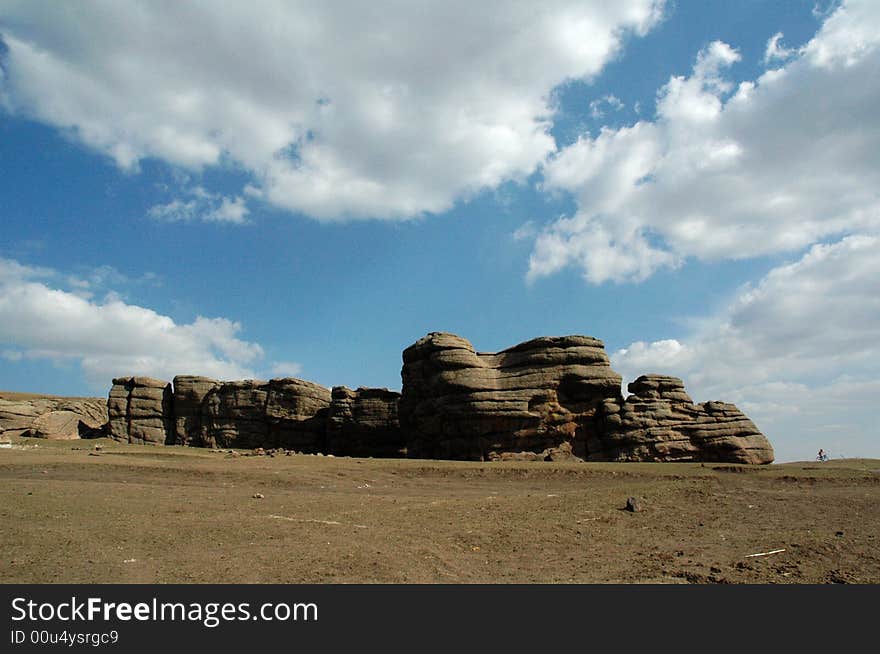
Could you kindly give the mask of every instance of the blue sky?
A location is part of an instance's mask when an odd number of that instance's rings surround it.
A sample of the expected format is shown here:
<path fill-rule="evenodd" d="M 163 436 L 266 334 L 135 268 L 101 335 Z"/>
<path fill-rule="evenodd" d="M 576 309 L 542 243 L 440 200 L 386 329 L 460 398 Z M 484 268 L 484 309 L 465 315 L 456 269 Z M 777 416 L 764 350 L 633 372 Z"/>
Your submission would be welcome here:
<path fill-rule="evenodd" d="M 838 456 L 880 456 L 873 416 L 879 384 L 880 117 L 880 9 L 874 2 L 567 2 L 540 3 L 402 3 L 247 3 L 218 15 L 210 3 L 0 2 L 0 388 L 73 395 L 106 393 L 113 375 L 197 373 L 226 379 L 294 375 L 329 385 L 400 387 L 400 351 L 428 331 L 454 331 L 482 350 L 497 350 L 538 335 L 583 333 L 603 339 L 614 366 L 628 381 L 644 371 L 678 374 L 696 400 L 721 399 L 738 403 L 769 437 L 781 461 L 809 458 L 820 446 Z"/>

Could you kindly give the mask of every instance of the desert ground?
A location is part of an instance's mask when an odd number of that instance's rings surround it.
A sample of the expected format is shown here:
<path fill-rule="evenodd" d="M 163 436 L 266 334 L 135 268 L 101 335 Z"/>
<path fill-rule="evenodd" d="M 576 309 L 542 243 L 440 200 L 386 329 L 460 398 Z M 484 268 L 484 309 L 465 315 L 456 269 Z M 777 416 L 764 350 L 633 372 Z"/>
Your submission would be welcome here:
<path fill-rule="evenodd" d="M 0 448 L 0 583 L 800 583 L 880 583 L 880 460 L 857 459 L 750 466 L 721 464 L 495 463 L 339 458 L 310 455 L 251 456 L 246 452 L 126 445 L 107 440 L 56 441 L 14 439 Z M 638 498 L 641 511 L 624 510 L 628 497 Z"/>

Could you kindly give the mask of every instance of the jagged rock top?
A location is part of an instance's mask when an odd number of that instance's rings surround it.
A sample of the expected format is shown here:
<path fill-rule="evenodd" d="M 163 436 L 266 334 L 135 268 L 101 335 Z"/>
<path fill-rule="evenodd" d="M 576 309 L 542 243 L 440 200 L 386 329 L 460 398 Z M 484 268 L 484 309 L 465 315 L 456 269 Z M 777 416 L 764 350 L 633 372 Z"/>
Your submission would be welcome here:
<path fill-rule="evenodd" d="M 600 340 L 593 337 L 580 335 L 569 335 L 565 336 L 546 336 L 534 338 L 505 349 L 497 353 L 478 352 L 482 355 L 491 355 L 512 352 L 551 348 L 590 347 L 604 349 L 604 343 Z M 405 361 L 408 353 L 412 353 L 417 351 L 451 349 L 461 348 L 476 352 L 472 344 L 466 339 L 453 333 L 443 332 L 430 332 L 405 349 L 403 355 Z"/>
<path fill-rule="evenodd" d="M 300 388 L 311 391 L 322 396 L 329 396 L 330 390 L 320 384 L 299 378 L 289 377 L 274 378 L 266 380 L 251 379 L 224 381 L 202 376 L 190 375 L 176 375 L 173 380 L 173 385 L 176 393 L 179 389 L 203 388 L 208 389 L 219 386 L 247 389 L 251 388 L 274 387 Z M 168 382 L 161 382 L 162 388 Z M 133 378 L 134 380 L 150 378 Z M 158 379 L 153 381 L 158 383 Z"/>
<path fill-rule="evenodd" d="M 461 349 L 475 352 L 473 347 L 468 340 L 451 333 L 441 332 L 431 332 L 405 349 L 402 354 L 404 363 L 422 358 L 429 353 L 442 350 Z"/>
<path fill-rule="evenodd" d="M 692 403 L 692 399 L 686 391 L 682 380 L 676 377 L 656 374 L 646 374 L 639 377 L 627 385 L 628 391 L 641 399 L 661 399 L 678 402 Z"/>
<path fill-rule="evenodd" d="M 154 388 L 158 388 L 163 389 L 167 386 L 169 382 L 145 376 L 129 376 L 125 377 L 114 378 L 112 381 L 112 385 L 125 386 L 130 384 L 137 387 Z"/>
<path fill-rule="evenodd" d="M 332 399 L 358 398 L 362 399 L 371 398 L 392 400 L 400 398 L 400 393 L 396 391 L 392 391 L 385 387 L 380 388 L 374 387 L 358 387 L 355 391 L 345 386 L 334 386 L 331 391 Z"/>
<path fill-rule="evenodd" d="M 189 375 L 178 375 L 173 378 L 173 385 L 176 389 L 178 385 L 187 385 L 191 386 L 204 385 L 210 385 L 220 383 L 216 380 L 205 376 Z"/>
<path fill-rule="evenodd" d="M 538 367 L 574 364 L 605 367 L 610 371 L 610 363 L 601 340 L 584 335 L 549 336 L 532 339 L 497 352 L 478 352 L 467 339 L 447 332 L 431 332 L 403 351 L 403 365 L 430 358 L 435 359 L 445 369 L 466 368 L 512 368 L 524 366 Z"/>
<path fill-rule="evenodd" d="M 511 347 L 504 350 L 501 353 L 527 351 L 537 349 L 560 349 L 564 348 L 581 347 L 597 348 L 604 350 L 604 345 L 603 341 L 593 337 L 581 335 L 568 335 L 566 336 L 547 336 L 534 338 Z"/>

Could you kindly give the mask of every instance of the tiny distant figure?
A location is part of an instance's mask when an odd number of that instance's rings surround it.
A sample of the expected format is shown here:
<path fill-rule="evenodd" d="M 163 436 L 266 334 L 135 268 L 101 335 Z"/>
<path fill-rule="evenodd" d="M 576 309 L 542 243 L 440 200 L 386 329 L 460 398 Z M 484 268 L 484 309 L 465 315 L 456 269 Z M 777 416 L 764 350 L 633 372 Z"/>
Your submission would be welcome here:
<path fill-rule="evenodd" d="M 828 460 L 828 456 L 824 449 L 820 449 L 817 456 L 817 461 L 823 461 L 823 462 Z"/>

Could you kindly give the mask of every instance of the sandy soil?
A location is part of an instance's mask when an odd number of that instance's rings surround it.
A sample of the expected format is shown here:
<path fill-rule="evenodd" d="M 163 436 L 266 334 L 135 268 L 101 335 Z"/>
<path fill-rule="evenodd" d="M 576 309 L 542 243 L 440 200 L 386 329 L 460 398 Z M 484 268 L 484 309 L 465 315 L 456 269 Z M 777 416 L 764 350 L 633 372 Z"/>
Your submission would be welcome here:
<path fill-rule="evenodd" d="M 293 456 L 235 456 L 198 449 L 130 446 L 106 441 L 50 442 L 21 438 L 0 450 L 0 582 L 49 583 L 373 583 L 511 583 L 880 583 L 880 460 L 847 460 L 754 467 L 713 464 L 634 464 L 476 463 Z M 632 513 L 623 509 L 629 496 L 640 498 L 644 510 Z"/>

